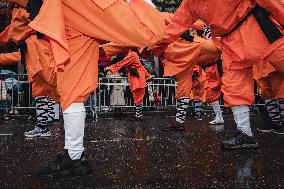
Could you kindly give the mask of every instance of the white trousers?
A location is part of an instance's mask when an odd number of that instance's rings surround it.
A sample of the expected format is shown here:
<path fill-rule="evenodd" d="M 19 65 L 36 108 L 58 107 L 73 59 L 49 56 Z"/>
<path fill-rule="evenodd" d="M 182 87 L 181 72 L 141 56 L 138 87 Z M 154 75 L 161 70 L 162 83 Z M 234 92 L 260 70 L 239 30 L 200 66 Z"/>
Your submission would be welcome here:
<path fill-rule="evenodd" d="M 249 107 L 245 106 L 234 106 L 236 107 L 232 107 L 233 115 L 234 115 L 234 119 L 237 125 L 237 129 L 248 135 L 248 136 L 252 136 L 252 132 L 251 130 L 249 116 L 249 111 L 250 113 Z"/>
<path fill-rule="evenodd" d="M 85 110 L 84 103 L 72 103 L 63 113 L 64 122 L 65 138 L 65 144 L 64 148 L 68 150 L 69 157 L 73 160 L 80 159 L 81 155 L 84 150 L 83 143 L 84 134 L 85 122 L 86 114 Z"/>

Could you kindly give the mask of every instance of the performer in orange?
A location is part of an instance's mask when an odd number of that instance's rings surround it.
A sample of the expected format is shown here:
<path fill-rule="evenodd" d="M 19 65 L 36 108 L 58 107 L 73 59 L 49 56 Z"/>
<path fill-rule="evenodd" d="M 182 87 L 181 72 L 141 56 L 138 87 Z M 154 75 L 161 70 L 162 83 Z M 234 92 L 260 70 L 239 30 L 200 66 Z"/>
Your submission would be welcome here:
<path fill-rule="evenodd" d="M 151 78 L 151 76 L 145 68 L 141 63 L 139 57 L 137 53 L 131 50 L 129 50 L 123 60 L 120 61 L 112 65 L 105 68 L 105 71 L 109 71 L 111 74 L 115 74 L 117 72 L 123 67 L 125 67 L 127 71 L 128 75 L 128 80 L 130 85 L 130 89 L 132 93 L 134 99 L 134 103 L 136 108 L 135 118 L 142 118 L 143 114 L 142 113 L 142 102 L 145 95 L 146 81 L 147 80 Z M 110 53 L 105 53 L 108 54 Z"/>
<path fill-rule="evenodd" d="M 193 71 L 192 78 L 192 79 L 191 98 L 194 109 L 194 117 L 198 120 L 202 120 L 201 116 L 202 110 L 202 103 L 206 102 L 206 95 L 207 81 L 205 72 L 204 72 L 200 66 L 195 66 Z"/>
<path fill-rule="evenodd" d="M 25 137 L 33 138 L 34 137 L 47 137 L 51 136 L 51 132 L 49 131 L 48 126 L 52 124 L 53 120 L 53 106 L 54 102 L 51 98 L 57 97 L 55 90 L 55 85 L 53 80 L 52 65 L 51 63 L 55 64 L 51 56 L 47 53 L 49 51 L 49 43 L 44 39 L 38 39 L 38 38 L 31 28 L 28 27 L 29 19 L 29 15 L 24 8 L 15 8 L 12 12 L 12 18 L 11 23 L 0 35 L 0 43 L 12 43 L 12 41 L 20 41 L 24 38 L 26 40 L 21 42 L 24 49 L 23 54 L 19 52 L 15 52 L 7 54 L 1 54 L 0 59 L 1 63 L 9 62 L 15 63 L 19 63 L 22 57 L 22 61 L 26 66 L 28 74 L 28 79 L 32 86 L 32 94 L 35 99 L 36 109 L 36 118 L 37 122 L 34 128 L 30 131 L 24 133 Z M 46 64 L 51 64 L 47 66 Z"/>
<path fill-rule="evenodd" d="M 206 102 L 211 103 L 215 116 L 214 120 L 210 121 L 209 124 L 212 125 L 224 124 L 224 120 L 222 115 L 222 111 L 219 102 L 219 100 L 221 96 L 221 89 L 222 83 L 217 66 L 217 64 L 215 64 L 213 65 L 205 68 L 205 70 L 207 83 L 206 92 Z"/>
<path fill-rule="evenodd" d="M 164 61 L 164 77 L 170 77 L 175 76 L 177 83 L 177 90 L 176 94 L 177 104 L 176 121 L 169 124 L 164 127 L 164 131 L 180 130 L 184 130 L 184 124 L 186 115 L 186 111 L 188 107 L 190 102 L 190 98 L 193 98 L 191 90 L 192 86 L 192 76 L 194 71 L 194 67 L 198 65 L 205 65 L 213 62 L 217 60 L 221 55 L 221 51 L 217 47 L 215 43 L 210 39 L 205 39 L 197 36 L 191 37 L 184 34 L 183 36 L 173 43 L 169 45 L 163 54 L 164 58 L 161 59 Z M 197 95 L 198 90 L 194 92 Z M 187 40 L 191 38 L 190 41 Z"/>
<path fill-rule="evenodd" d="M 209 124 L 211 125 L 215 125 L 224 124 L 224 121 L 221 108 L 220 105 L 219 100 L 221 96 L 221 89 L 222 83 L 221 79 L 222 71 L 222 63 L 220 58 L 219 60 L 211 64 L 204 66 L 203 69 L 205 70 L 207 83 L 206 90 L 206 101 L 207 103 L 211 103 L 212 108 L 215 114 L 215 116 L 214 120 L 210 121 Z M 210 26 L 204 26 L 202 36 L 206 39 L 212 39 L 211 31 Z M 218 45 L 220 44 L 216 42 Z"/>
<path fill-rule="evenodd" d="M 24 136 L 29 138 L 38 137 L 47 137 L 51 136 L 51 132 L 49 131 L 48 126 L 49 126 L 53 123 L 55 114 L 54 115 L 54 110 L 53 105 L 54 107 L 54 101 L 44 96 L 34 96 L 36 108 L 36 119 L 37 121 L 35 127 L 31 130 L 27 132 L 24 133 Z M 5 65 L 19 63 L 21 62 L 21 53 L 19 52 L 13 52 L 11 53 L 4 53 L 0 54 L 0 64 Z M 0 38 L 3 38 L 4 36 L 0 34 Z M 16 8 L 13 12 L 18 11 Z M 5 43 L 2 41 L 0 41 L 1 43 Z"/>
<path fill-rule="evenodd" d="M 48 55 L 54 59 L 55 65 L 50 62 L 46 62 L 51 68 L 52 72 L 52 76 L 56 76 L 55 80 L 56 91 L 59 96 L 60 103 L 63 111 L 65 135 L 65 152 L 62 158 L 54 164 L 45 168 L 38 172 L 37 177 L 46 177 L 68 173 L 84 174 L 88 172 L 83 152 L 84 152 L 83 142 L 86 112 L 85 114 L 84 102 L 95 89 L 97 87 L 98 73 L 98 64 L 97 66 L 99 44 L 97 39 L 112 41 L 122 44 L 136 46 L 153 46 L 164 34 L 164 20 L 160 17 L 160 13 L 152 7 L 141 0 L 133 0 L 129 2 L 122 0 L 113 0 L 109 1 L 99 0 L 86 0 L 82 1 L 74 0 L 60 0 L 56 1 L 48 0 L 44 0 L 42 6 L 39 0 L 6 0 L 27 7 L 34 20 L 29 24 L 31 31 L 36 31 L 44 36 L 49 42 Z M 127 18 L 127 23 L 122 19 L 116 18 Z M 54 169 L 54 167 L 59 167 L 59 169 Z"/>
<path fill-rule="evenodd" d="M 273 132 L 279 134 L 284 134 L 281 131 L 282 127 L 284 111 L 284 75 L 275 70 L 273 66 L 267 61 L 261 61 L 254 65 L 253 68 L 254 79 L 256 80 L 258 88 L 259 93 L 264 101 L 269 115 L 272 123 L 267 125 L 263 128 L 257 128 L 258 131 L 263 132 Z"/>
<path fill-rule="evenodd" d="M 238 0 L 234 1 L 218 0 L 209 0 L 205 1 L 193 0 L 184 0 L 175 15 L 166 29 L 166 35 L 159 43 L 156 49 L 156 54 L 160 53 L 171 43 L 180 37 L 182 33 L 192 26 L 197 19 L 203 20 L 205 24 L 211 26 L 212 35 L 216 37 L 221 37 L 221 43 L 223 66 L 224 70 L 222 91 L 224 92 L 225 106 L 232 107 L 233 114 L 239 131 L 237 135 L 231 139 L 221 142 L 221 147 L 226 148 L 245 148 L 249 147 L 253 148 L 259 146 L 251 131 L 249 117 L 249 110 L 248 106 L 252 104 L 254 97 L 253 90 L 252 67 L 258 60 L 265 59 L 269 61 L 280 73 L 284 74 L 284 39 L 282 30 L 280 24 L 284 25 L 284 2 L 281 0 L 277 1 L 255 0 Z M 213 7 L 219 7 L 218 11 Z"/>

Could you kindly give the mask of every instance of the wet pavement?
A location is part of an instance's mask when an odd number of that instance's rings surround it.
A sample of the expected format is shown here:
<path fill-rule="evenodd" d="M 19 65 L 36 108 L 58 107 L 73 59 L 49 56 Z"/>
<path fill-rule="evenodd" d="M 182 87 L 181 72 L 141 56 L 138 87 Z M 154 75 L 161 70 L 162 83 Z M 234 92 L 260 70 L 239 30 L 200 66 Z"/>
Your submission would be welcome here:
<path fill-rule="evenodd" d="M 163 132 L 161 129 L 167 122 L 174 118 L 149 115 L 141 121 L 134 121 L 128 118 L 124 118 L 120 120 L 112 119 L 101 119 L 97 122 L 88 121 L 86 131 L 85 144 L 87 155 L 92 167 L 93 173 L 87 176 L 66 177 L 54 179 L 37 179 L 34 174 L 38 169 L 55 158 L 56 154 L 63 151 L 63 134 L 62 123 L 55 124 L 51 129 L 53 136 L 49 138 L 33 140 L 24 140 L 23 132 L 33 128 L 34 122 L 30 123 L 23 119 L 12 120 L 4 123 L 0 123 L 0 188 L 47 189 L 76 188 L 117 188 L 121 189 L 134 188 L 139 189 L 158 188 L 162 189 L 171 188 L 260 188 L 284 188 L 284 136 L 272 134 L 254 132 L 259 142 L 259 148 L 254 150 L 248 150 L 224 151 L 219 148 L 219 142 L 223 139 L 234 135 L 236 128 L 231 115 L 225 116 L 225 126 L 208 126 L 209 118 L 205 118 L 201 121 L 187 119 L 187 129 L 183 132 Z M 262 114 L 252 115 L 253 131 L 258 126 L 266 124 Z"/>

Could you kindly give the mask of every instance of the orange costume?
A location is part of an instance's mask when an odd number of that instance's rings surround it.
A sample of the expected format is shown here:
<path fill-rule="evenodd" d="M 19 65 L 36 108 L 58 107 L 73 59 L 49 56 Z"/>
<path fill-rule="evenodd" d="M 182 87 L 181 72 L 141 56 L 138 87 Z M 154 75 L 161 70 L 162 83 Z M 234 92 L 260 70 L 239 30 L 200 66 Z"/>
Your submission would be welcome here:
<path fill-rule="evenodd" d="M 136 104 L 140 104 L 144 98 L 145 92 L 146 83 L 146 79 L 150 77 L 150 75 L 148 72 L 141 63 L 139 57 L 136 52 L 130 50 L 126 56 L 123 60 L 106 68 L 106 70 L 110 70 L 113 75 L 115 73 L 123 67 L 127 69 L 128 74 L 128 78 L 130 85 L 130 89 L 133 95 L 135 105 Z M 131 69 L 135 69 L 138 73 L 140 77 L 138 77 L 131 75 Z"/>
<path fill-rule="evenodd" d="M 267 61 L 260 61 L 260 62 L 254 65 L 253 68 L 254 79 L 256 80 L 258 88 L 258 90 L 261 96 L 264 100 L 273 99 L 284 99 L 284 75 L 277 72 L 271 64 Z"/>
<path fill-rule="evenodd" d="M 283 56 L 284 50 L 284 36 L 273 43 L 271 45 L 253 16 L 249 16 L 240 26 L 230 33 L 231 30 L 255 7 L 256 3 L 265 8 L 272 13 L 272 17 L 283 25 L 284 9 L 284 4 L 283 0 L 274 1 L 260 0 L 238 0 L 234 1 L 220 0 L 209 0 L 205 1 L 193 0 L 184 0 L 182 4 L 172 19 L 170 24 L 166 27 L 166 35 L 160 43 L 156 50 L 159 51 L 159 47 L 164 48 L 164 46 L 174 41 L 185 31 L 192 26 L 197 19 L 200 19 L 211 26 L 212 36 L 222 36 L 220 43 L 222 51 L 222 55 L 224 71 L 223 81 L 224 85 L 222 87 L 225 97 L 225 106 L 250 105 L 253 101 L 254 97 L 253 93 L 252 70 L 252 66 L 257 61 L 263 59 L 267 59 L 279 72 L 284 73 L 284 60 Z M 274 20 L 276 24 L 281 31 L 279 24 Z M 212 8 L 218 6 L 218 11 Z M 224 36 L 223 35 L 229 33 L 228 35 Z"/>
<path fill-rule="evenodd" d="M 12 64 L 19 63 L 21 59 L 21 55 L 20 52 L 13 52 L 11 53 L 1 53 L 0 56 L 0 64 L 5 64 L 3 65 Z"/>
<path fill-rule="evenodd" d="M 28 25 L 30 21 L 28 18 L 29 14 L 27 13 L 25 9 L 19 8 L 13 10 L 11 23 L 0 35 L 0 39 L 1 43 L 5 43 L 11 40 L 18 42 L 24 39 L 27 45 L 27 49 L 25 58 L 26 66 L 28 74 L 28 78 L 32 85 L 33 96 L 47 96 L 54 99 L 58 100 L 58 97 L 56 93 L 56 80 L 54 74 L 54 68 L 55 64 L 51 54 L 49 53 L 51 52 L 49 44 L 46 38 L 38 39 L 33 31 Z M 20 52 L 16 52 L 9 55 L 14 57 L 9 57 L 14 59 L 18 62 L 20 58 Z"/>
<path fill-rule="evenodd" d="M 191 97 L 190 98 L 194 100 L 201 100 L 203 102 L 207 101 L 206 100 L 207 94 L 206 94 L 207 82 L 206 74 L 202 69 L 200 66 L 195 66 L 193 70 L 192 83 L 191 93 Z M 195 73 L 197 74 L 195 77 Z"/>
<path fill-rule="evenodd" d="M 163 36 L 164 32 L 164 21 L 159 15 L 160 13 L 142 0 L 132 0 L 129 4 L 123 0 L 113 0 L 109 1 L 99 0 L 96 1 L 90 0 L 79 1 L 75 0 L 62 0 L 56 1 L 48 0 L 44 0 L 43 4 L 38 16 L 31 22 L 30 27 L 44 34 L 49 38 L 53 55 L 55 60 L 57 76 L 58 81 L 57 86 L 58 92 L 61 98 L 61 104 L 64 111 L 72 102 L 84 102 L 97 86 L 98 68 L 97 62 L 98 58 L 98 44 L 96 38 L 111 41 L 122 44 L 134 46 L 151 46 Z M 127 18 L 127 24 L 122 18 Z"/>
<path fill-rule="evenodd" d="M 206 68 L 205 70 L 207 83 L 206 88 L 206 102 L 212 103 L 213 102 L 219 100 L 219 99 L 221 95 L 221 90 L 222 82 L 220 77 L 219 76 L 218 70 L 217 68 L 217 64 L 215 64 L 211 66 Z"/>
<path fill-rule="evenodd" d="M 193 42 L 189 42 L 183 39 L 179 39 L 173 43 L 169 45 L 163 54 L 165 58 L 164 71 L 164 76 L 175 76 L 178 82 L 177 89 L 177 93 L 176 98 L 178 99 L 183 96 L 190 97 L 191 93 L 192 82 L 192 78 L 191 76 L 193 72 L 194 66 L 207 64 L 218 59 L 221 55 L 221 51 L 217 47 L 214 42 L 210 39 L 205 39 L 195 36 Z"/>

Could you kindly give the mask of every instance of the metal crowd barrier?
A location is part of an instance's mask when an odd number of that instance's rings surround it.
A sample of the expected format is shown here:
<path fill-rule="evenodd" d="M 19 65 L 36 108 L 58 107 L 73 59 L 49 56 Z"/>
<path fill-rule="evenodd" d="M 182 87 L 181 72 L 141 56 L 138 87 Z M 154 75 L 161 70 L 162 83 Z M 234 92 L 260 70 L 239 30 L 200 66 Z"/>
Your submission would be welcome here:
<path fill-rule="evenodd" d="M 133 111 L 134 104 L 128 81 L 126 77 L 104 77 L 99 79 L 98 89 L 92 94 L 85 104 L 87 108 L 91 110 L 94 116 L 101 113 L 106 113 L 116 108 L 123 108 L 130 111 Z M 28 83 L 26 74 L 0 74 L 0 79 L 5 85 L 7 90 L 7 94 L 6 98 L 3 98 L 3 87 L 0 87 L 0 109 L 16 110 L 27 109 L 31 109 L 35 108 L 35 106 L 32 95 L 31 90 L 31 85 Z M 143 102 L 143 107 L 155 111 L 163 109 L 175 108 L 176 104 L 175 94 L 176 92 L 176 81 L 172 78 L 154 78 L 151 82 L 147 84 L 145 96 Z M 251 107 L 257 108 L 258 105 L 263 105 L 263 102 L 260 98 L 256 88 L 255 93 L 256 99 L 255 104 Z M 148 86 L 152 88 L 152 94 L 154 94 L 154 98 L 150 95 Z M 115 96 L 117 99 L 120 95 L 120 102 L 114 102 Z M 219 101 L 223 104 L 223 98 Z"/>

